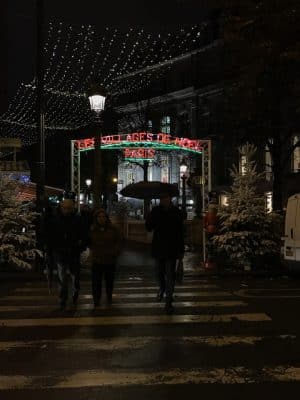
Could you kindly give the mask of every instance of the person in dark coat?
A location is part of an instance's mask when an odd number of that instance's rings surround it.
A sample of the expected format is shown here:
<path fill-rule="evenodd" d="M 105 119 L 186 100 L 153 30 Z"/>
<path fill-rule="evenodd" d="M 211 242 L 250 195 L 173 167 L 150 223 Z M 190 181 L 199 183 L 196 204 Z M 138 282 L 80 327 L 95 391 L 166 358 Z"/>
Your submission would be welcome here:
<path fill-rule="evenodd" d="M 44 258 L 47 278 L 48 280 L 49 292 L 52 288 L 53 274 L 56 267 L 54 252 L 55 241 L 54 238 L 55 237 L 53 229 L 54 229 L 54 222 L 56 218 L 57 211 L 57 207 L 52 206 L 48 203 L 46 207 L 45 206 L 45 211 L 43 217 L 44 218 L 43 223 L 43 240 Z"/>
<path fill-rule="evenodd" d="M 172 204 L 170 195 L 167 193 L 161 196 L 159 206 L 154 207 L 146 219 L 146 229 L 149 231 L 153 231 L 152 248 L 152 254 L 156 261 L 156 265 L 159 284 L 158 300 L 161 300 L 166 292 L 166 309 L 167 313 L 173 312 L 173 308 L 172 304 L 173 300 L 173 294 L 175 282 L 176 264 L 176 259 L 182 259 L 184 254 L 184 228 L 183 224 L 184 220 L 184 215 L 181 210 Z"/>
<path fill-rule="evenodd" d="M 80 253 L 86 244 L 86 240 L 83 229 L 80 216 L 76 214 L 74 201 L 70 199 L 64 199 L 60 204 L 57 214 L 51 224 L 51 230 L 48 234 L 51 238 L 51 243 L 58 274 L 60 305 L 61 310 L 65 309 L 68 298 L 68 277 L 71 276 L 72 287 L 73 305 L 77 305 L 80 286 Z"/>
<path fill-rule="evenodd" d="M 104 209 L 101 208 L 96 211 L 94 222 L 91 228 L 90 235 L 89 246 L 91 251 L 92 271 L 92 290 L 95 309 L 98 306 L 101 298 L 102 290 L 102 279 L 104 275 L 107 300 L 108 304 L 112 304 L 112 299 L 115 273 L 116 261 L 120 251 L 121 245 L 121 236 L 115 226 L 114 227 Z"/>

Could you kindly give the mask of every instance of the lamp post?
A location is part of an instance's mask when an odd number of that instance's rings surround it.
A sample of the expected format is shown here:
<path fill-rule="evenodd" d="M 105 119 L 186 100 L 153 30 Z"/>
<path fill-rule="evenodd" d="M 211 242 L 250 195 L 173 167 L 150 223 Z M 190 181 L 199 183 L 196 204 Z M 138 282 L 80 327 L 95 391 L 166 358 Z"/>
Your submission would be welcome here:
<path fill-rule="evenodd" d="M 94 204 L 94 208 L 100 207 L 102 203 L 101 196 L 101 141 L 103 120 L 102 119 L 103 112 L 105 107 L 106 93 L 105 89 L 97 85 L 93 85 L 90 90 L 88 94 L 90 105 L 91 110 L 95 113 L 98 128 L 94 138 L 94 199 L 93 197 Z"/>
<path fill-rule="evenodd" d="M 180 168 L 180 174 L 182 181 L 182 210 L 185 214 L 186 210 L 186 178 L 187 180 L 186 174 L 188 167 L 186 162 L 184 159 L 181 161 Z"/>
<path fill-rule="evenodd" d="M 86 202 L 87 206 L 89 204 L 90 194 L 90 189 L 92 182 L 92 180 L 90 179 L 86 179 L 85 182 L 87 189 L 86 198 Z"/>
<path fill-rule="evenodd" d="M 37 174 L 36 197 L 37 212 L 38 211 L 43 213 L 45 205 L 45 111 L 44 88 L 44 56 L 43 52 L 44 40 L 44 0 L 36 0 L 37 33 L 36 58 L 36 76 L 37 98 L 36 106 L 37 118 L 38 141 L 39 153 L 37 165 Z"/>

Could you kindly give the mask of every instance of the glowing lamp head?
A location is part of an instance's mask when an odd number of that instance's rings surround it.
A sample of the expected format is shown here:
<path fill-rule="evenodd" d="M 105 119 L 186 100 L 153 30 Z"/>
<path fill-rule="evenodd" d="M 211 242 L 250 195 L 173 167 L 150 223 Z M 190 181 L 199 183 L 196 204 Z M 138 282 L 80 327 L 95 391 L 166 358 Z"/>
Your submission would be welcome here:
<path fill-rule="evenodd" d="M 90 187 L 92 183 L 92 180 L 90 179 L 86 179 L 85 184 L 86 182 L 86 186 Z"/>
<path fill-rule="evenodd" d="M 186 161 L 183 159 L 180 165 L 180 172 L 183 176 L 187 171 L 188 167 Z"/>
<path fill-rule="evenodd" d="M 90 90 L 88 94 L 90 105 L 91 110 L 97 113 L 99 113 L 104 110 L 105 107 L 106 93 L 105 89 L 97 85 L 93 85 Z"/>

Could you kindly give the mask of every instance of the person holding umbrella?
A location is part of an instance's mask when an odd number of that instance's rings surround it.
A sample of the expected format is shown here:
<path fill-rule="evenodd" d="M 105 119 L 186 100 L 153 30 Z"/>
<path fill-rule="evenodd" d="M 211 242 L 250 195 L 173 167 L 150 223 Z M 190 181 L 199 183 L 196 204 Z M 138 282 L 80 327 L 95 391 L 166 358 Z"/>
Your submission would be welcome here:
<path fill-rule="evenodd" d="M 171 314 L 174 310 L 172 303 L 175 283 L 176 271 L 176 259 L 183 259 L 184 251 L 184 221 L 185 217 L 182 211 L 171 202 L 171 194 L 168 192 L 162 192 L 160 195 L 160 204 L 154 207 L 147 217 L 145 225 L 148 232 L 153 231 L 152 248 L 152 254 L 155 259 L 159 284 L 158 299 L 160 302 L 166 293 L 165 304 L 166 313 Z"/>

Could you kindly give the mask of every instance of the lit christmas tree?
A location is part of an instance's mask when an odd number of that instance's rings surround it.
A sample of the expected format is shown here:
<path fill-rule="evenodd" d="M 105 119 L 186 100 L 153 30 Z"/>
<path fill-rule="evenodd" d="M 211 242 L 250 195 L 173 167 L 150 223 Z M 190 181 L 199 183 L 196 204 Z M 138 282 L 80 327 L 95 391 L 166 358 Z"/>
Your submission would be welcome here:
<path fill-rule="evenodd" d="M 32 211 L 32 205 L 28 203 L 24 205 L 18 199 L 18 193 L 20 189 L 20 184 L 8 177 L 0 175 L 0 263 L 10 266 L 26 269 L 31 269 L 33 261 L 37 255 L 42 256 L 41 252 L 36 249 L 35 230 L 34 222 L 38 214 Z"/>
<path fill-rule="evenodd" d="M 257 185 L 260 179 L 262 179 L 262 174 L 258 174 L 256 164 L 253 158 L 256 152 L 256 147 L 247 143 L 246 145 L 239 148 L 239 152 L 242 160 L 241 171 L 235 165 L 231 171 L 233 182 L 229 196 L 229 205 L 219 209 L 219 234 L 213 238 L 213 242 L 219 252 L 226 255 L 231 262 L 245 269 L 252 268 L 259 259 L 268 256 L 274 256 L 279 254 L 280 246 L 280 233 L 278 229 L 280 218 L 276 213 L 267 213 L 264 194 L 257 193 Z"/>

